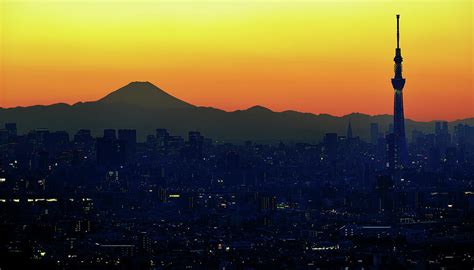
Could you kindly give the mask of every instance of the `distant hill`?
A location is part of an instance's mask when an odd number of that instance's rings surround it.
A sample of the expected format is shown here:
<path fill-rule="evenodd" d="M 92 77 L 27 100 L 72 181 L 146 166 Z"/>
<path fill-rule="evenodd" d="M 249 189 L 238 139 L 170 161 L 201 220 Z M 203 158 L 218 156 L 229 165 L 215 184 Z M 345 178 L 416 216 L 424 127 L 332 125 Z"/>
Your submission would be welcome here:
<path fill-rule="evenodd" d="M 358 113 L 354 113 L 340 117 L 323 114 L 318 115 L 293 111 L 274 112 L 267 108 L 260 106 L 256 106 L 243 110 L 228 112 L 216 108 L 195 106 L 170 95 L 149 82 L 133 82 L 94 102 L 81 102 L 71 105 L 61 103 L 45 106 L 39 106 L 8 108 L 0 108 L 0 124 L 8 122 L 16 122 L 20 133 L 39 128 L 46 128 L 52 131 L 59 130 L 66 130 L 72 135 L 79 129 L 91 129 L 94 135 L 100 136 L 104 128 L 130 128 L 137 129 L 139 139 L 143 140 L 148 134 L 155 134 L 155 128 L 166 128 L 173 134 L 185 136 L 189 130 L 197 130 L 206 136 L 220 141 L 235 142 L 250 140 L 260 142 L 295 141 L 308 142 L 319 142 L 325 133 L 332 131 L 345 136 L 349 120 L 352 125 L 354 136 L 359 136 L 364 139 L 369 139 L 369 125 L 373 122 L 379 123 L 381 131 L 385 132 L 392 121 L 392 115 L 380 115 L 372 116 Z M 425 132 L 434 132 L 434 122 L 417 122 L 406 119 L 407 137 L 410 137 L 411 131 L 415 129 Z M 474 125 L 474 117 L 461 120 L 450 122 L 451 126 L 460 122 Z"/>

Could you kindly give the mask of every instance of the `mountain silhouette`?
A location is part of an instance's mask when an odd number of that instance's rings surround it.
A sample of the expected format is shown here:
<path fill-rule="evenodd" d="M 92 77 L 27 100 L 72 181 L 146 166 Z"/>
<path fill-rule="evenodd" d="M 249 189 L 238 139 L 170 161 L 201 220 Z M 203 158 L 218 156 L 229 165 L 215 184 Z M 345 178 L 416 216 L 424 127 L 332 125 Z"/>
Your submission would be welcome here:
<path fill-rule="evenodd" d="M 132 82 L 127 85 L 109 94 L 96 102 L 112 105 L 133 105 L 146 108 L 169 109 L 180 109 L 196 107 L 170 95 L 161 89 L 149 82 Z"/>
<path fill-rule="evenodd" d="M 333 116 L 326 114 L 315 114 L 292 111 L 275 112 L 262 106 L 254 106 L 247 109 L 228 112 L 216 108 L 195 106 L 172 96 L 149 82 L 133 82 L 96 101 L 88 102 L 79 102 L 73 105 L 63 103 L 25 107 L 7 108 L 0 108 L 0 124 L 16 121 L 20 134 L 39 128 L 46 128 L 52 131 L 59 130 L 66 130 L 72 135 L 80 129 L 90 129 L 95 136 L 101 136 L 104 128 L 130 128 L 137 129 L 139 139 L 143 140 L 148 134 L 155 134 L 155 128 L 166 128 L 173 134 L 184 136 L 191 130 L 197 130 L 206 136 L 222 142 L 241 142 L 247 140 L 252 140 L 258 142 L 276 142 L 281 141 L 304 142 L 319 142 L 326 132 L 335 132 L 342 135 L 346 135 L 347 123 L 351 122 L 353 134 L 367 140 L 369 139 L 369 125 L 374 122 L 379 124 L 381 131 L 386 131 L 393 118 L 389 115 L 380 115 L 372 116 L 358 113 L 354 113 L 340 117 Z M 418 122 L 406 119 L 406 127 L 408 136 L 414 128 L 424 132 L 433 132 L 434 128 L 433 122 Z M 474 117 L 449 123 L 451 126 L 458 123 L 466 123 L 474 126 Z"/>

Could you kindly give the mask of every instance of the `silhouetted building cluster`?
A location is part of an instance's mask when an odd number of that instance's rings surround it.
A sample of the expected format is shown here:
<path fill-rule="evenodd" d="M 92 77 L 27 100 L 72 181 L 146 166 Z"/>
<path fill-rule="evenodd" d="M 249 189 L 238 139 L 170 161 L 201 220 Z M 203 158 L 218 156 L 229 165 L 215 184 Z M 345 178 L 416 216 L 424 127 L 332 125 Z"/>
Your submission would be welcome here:
<path fill-rule="evenodd" d="M 366 126 L 372 135 L 368 142 L 361 140 L 349 124 L 345 136 L 328 132 L 319 144 L 297 143 L 258 144 L 248 141 L 242 144 L 217 143 L 196 131 L 190 131 L 186 139 L 159 128 L 142 142 L 137 140 L 136 131 L 129 129 L 105 129 L 102 136 L 93 137 L 91 131 L 83 129 L 70 136 L 67 132 L 39 129 L 19 135 L 15 123 L 6 124 L 0 131 L 0 264 L 1 268 L 152 269 L 214 268 L 241 269 L 279 268 L 283 265 L 292 269 L 345 267 L 374 269 L 423 267 L 434 268 L 465 268 L 471 264 L 474 206 L 473 182 L 474 178 L 474 127 L 464 124 L 450 125 L 445 122 L 434 122 L 431 134 L 414 130 L 407 145 L 408 154 L 405 166 L 395 169 L 390 164 L 397 148 L 389 130 L 382 130 L 376 123 Z"/>

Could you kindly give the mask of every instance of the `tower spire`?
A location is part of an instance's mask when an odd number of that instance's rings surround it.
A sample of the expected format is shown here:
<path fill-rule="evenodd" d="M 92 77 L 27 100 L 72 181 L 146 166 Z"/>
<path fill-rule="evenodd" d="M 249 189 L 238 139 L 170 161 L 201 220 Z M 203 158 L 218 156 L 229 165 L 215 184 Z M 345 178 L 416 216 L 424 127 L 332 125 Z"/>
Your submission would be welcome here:
<path fill-rule="evenodd" d="M 394 69 L 394 77 L 392 80 L 392 84 L 395 90 L 403 90 L 405 80 L 402 75 L 402 66 L 403 58 L 401 54 L 401 49 L 399 46 L 399 35 L 400 37 L 399 30 L 399 21 L 400 15 L 398 14 L 396 15 L 397 23 L 397 47 L 395 51 L 395 55 L 394 60 L 395 64 Z"/>
<path fill-rule="evenodd" d="M 400 15 L 398 14 L 396 15 L 397 21 L 397 48 L 399 48 L 399 35 L 400 37 L 399 32 L 399 21 Z"/>
<path fill-rule="evenodd" d="M 351 121 L 349 120 L 347 131 L 347 137 L 348 139 L 352 139 L 353 138 L 353 134 L 352 130 Z"/>

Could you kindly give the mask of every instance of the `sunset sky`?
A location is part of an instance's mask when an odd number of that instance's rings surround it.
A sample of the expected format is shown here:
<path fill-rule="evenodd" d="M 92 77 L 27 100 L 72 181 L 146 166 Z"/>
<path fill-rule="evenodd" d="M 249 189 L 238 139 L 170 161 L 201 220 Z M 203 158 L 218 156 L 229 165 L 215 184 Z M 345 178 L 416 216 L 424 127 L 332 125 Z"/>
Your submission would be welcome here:
<path fill-rule="evenodd" d="M 393 109 L 393 92 L 390 82 L 393 72 L 393 60 L 396 44 L 396 14 L 401 13 L 401 46 L 404 59 L 404 75 L 407 80 L 404 91 L 405 113 L 407 118 L 422 120 L 444 119 L 451 120 L 474 116 L 473 4 L 471 0 L 419 1 L 399 0 L 387 1 L 377 0 L 277 1 L 263 0 L 201 1 L 197 0 L 181 1 L 44 1 L 0 0 L 0 107 L 9 107 L 62 102 L 71 103 L 95 100 L 132 81 L 150 81 L 174 96 L 196 105 L 210 106 L 227 110 L 244 109 L 257 104 L 279 111 L 291 109 L 306 112 L 342 115 L 357 112 L 372 114 L 391 114 Z"/>

